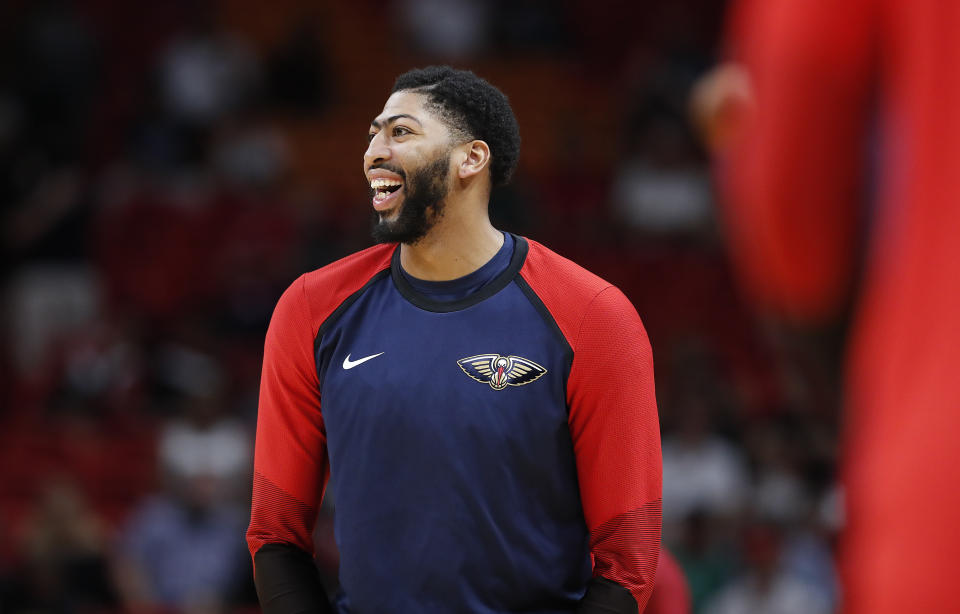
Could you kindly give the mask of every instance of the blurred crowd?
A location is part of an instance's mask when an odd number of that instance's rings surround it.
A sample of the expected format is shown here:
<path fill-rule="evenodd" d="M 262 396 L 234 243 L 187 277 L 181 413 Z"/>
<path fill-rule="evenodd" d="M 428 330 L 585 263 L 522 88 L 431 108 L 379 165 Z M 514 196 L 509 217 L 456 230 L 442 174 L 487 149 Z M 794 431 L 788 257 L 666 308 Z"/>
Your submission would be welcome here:
<path fill-rule="evenodd" d="M 110 0 L 23 0 L 0 7 L 0 273 L 4 315 L 0 347 L 0 612 L 229 612 L 256 608 L 245 539 L 262 339 L 276 298 L 296 276 L 368 245 L 368 195 L 359 169 L 367 123 L 379 111 L 395 75 L 413 66 L 442 62 L 473 69 L 509 94 L 525 141 L 516 180 L 493 195 L 493 216 L 499 227 L 535 238 L 620 286 L 638 308 L 654 346 L 664 459 L 664 542 L 686 573 L 696 613 L 777 612 L 831 613 L 838 599 L 831 546 L 844 518 L 835 476 L 837 446 L 834 386 L 824 370 L 802 368 L 804 351 L 752 317 L 733 286 L 717 220 L 708 161 L 686 117 L 690 87 L 714 63 L 724 6 L 719 0 L 651 0 L 643 6 L 612 0 L 438 0 L 124 3 Z M 326 502 L 317 533 L 318 563 L 333 584 L 337 558 L 330 528 L 335 502 Z"/>

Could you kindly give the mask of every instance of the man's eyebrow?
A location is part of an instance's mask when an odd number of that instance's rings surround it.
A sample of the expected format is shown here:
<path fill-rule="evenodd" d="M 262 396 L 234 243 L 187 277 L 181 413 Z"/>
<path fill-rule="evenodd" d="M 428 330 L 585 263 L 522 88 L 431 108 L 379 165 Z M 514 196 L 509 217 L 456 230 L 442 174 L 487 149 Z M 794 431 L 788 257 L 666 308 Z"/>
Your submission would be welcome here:
<path fill-rule="evenodd" d="M 397 119 L 406 118 L 410 119 L 422 126 L 421 122 L 415 117 L 411 115 L 407 114 L 397 114 L 387 118 L 382 122 L 375 119 L 371 122 L 371 126 L 378 129 L 381 129 L 383 125 L 389 124 L 397 120 Z"/>

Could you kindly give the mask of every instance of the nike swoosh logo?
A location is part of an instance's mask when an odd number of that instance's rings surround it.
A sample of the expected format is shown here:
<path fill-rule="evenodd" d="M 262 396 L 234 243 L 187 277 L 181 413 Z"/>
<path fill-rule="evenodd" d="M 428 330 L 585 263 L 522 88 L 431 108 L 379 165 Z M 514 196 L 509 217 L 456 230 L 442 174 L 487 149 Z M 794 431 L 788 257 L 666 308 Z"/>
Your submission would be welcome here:
<path fill-rule="evenodd" d="M 342 366 L 345 370 L 351 369 L 361 364 L 379 356 L 385 353 L 381 352 L 376 354 L 371 355 L 352 361 L 350 359 L 350 355 L 346 356 L 344 360 Z"/>

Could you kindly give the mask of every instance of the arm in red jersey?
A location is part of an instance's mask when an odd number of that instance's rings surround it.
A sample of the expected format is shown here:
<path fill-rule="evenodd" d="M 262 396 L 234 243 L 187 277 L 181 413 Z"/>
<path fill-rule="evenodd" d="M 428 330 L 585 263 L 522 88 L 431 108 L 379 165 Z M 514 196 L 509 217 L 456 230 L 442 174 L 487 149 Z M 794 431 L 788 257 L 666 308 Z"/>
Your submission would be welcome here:
<path fill-rule="evenodd" d="M 574 356 L 568 383 L 569 424 L 573 442 L 585 519 L 590 532 L 594 578 L 578 611 L 582 614 L 590 612 L 642 612 L 652 591 L 660 546 L 662 469 L 659 426 L 654 388 L 652 352 L 642 323 L 631 303 L 616 287 L 608 286 L 594 297 L 580 323 L 578 332 L 570 340 Z"/>
<path fill-rule="evenodd" d="M 795 321 L 822 322 L 832 317 L 844 306 L 853 272 L 866 128 L 866 111 L 871 87 L 873 0 L 742 0 L 743 26 L 732 33 L 733 53 L 748 71 L 753 95 L 752 110 L 728 156 L 720 159 L 727 223 L 734 259 L 750 295 L 762 308 Z"/>
<path fill-rule="evenodd" d="M 329 474 L 324 426 L 320 409 L 320 396 L 313 352 L 315 331 L 304 292 L 304 280 L 301 276 L 281 297 L 274 312 L 266 337 L 257 426 L 251 521 L 247 534 L 247 541 L 254 560 L 256 586 L 264 612 L 268 614 L 292 614 L 298 612 L 331 612 L 314 564 L 312 535 L 318 508 Z"/>

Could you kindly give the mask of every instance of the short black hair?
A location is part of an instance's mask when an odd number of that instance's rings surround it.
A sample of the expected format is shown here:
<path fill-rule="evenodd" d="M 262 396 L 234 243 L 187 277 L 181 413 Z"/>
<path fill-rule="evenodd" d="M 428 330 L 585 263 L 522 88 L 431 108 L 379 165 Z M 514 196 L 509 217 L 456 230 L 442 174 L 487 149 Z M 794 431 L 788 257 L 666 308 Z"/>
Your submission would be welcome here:
<path fill-rule="evenodd" d="M 455 69 L 449 66 L 429 66 L 424 68 L 411 70 L 397 77 L 391 92 L 406 90 L 421 92 L 427 96 L 428 103 L 453 130 L 460 132 L 465 139 L 477 139 L 485 141 L 489 145 L 491 152 L 490 170 L 492 186 L 500 186 L 508 183 L 516 167 L 520 149 L 520 138 L 518 124 L 506 95 L 488 82 L 470 71 Z"/>

